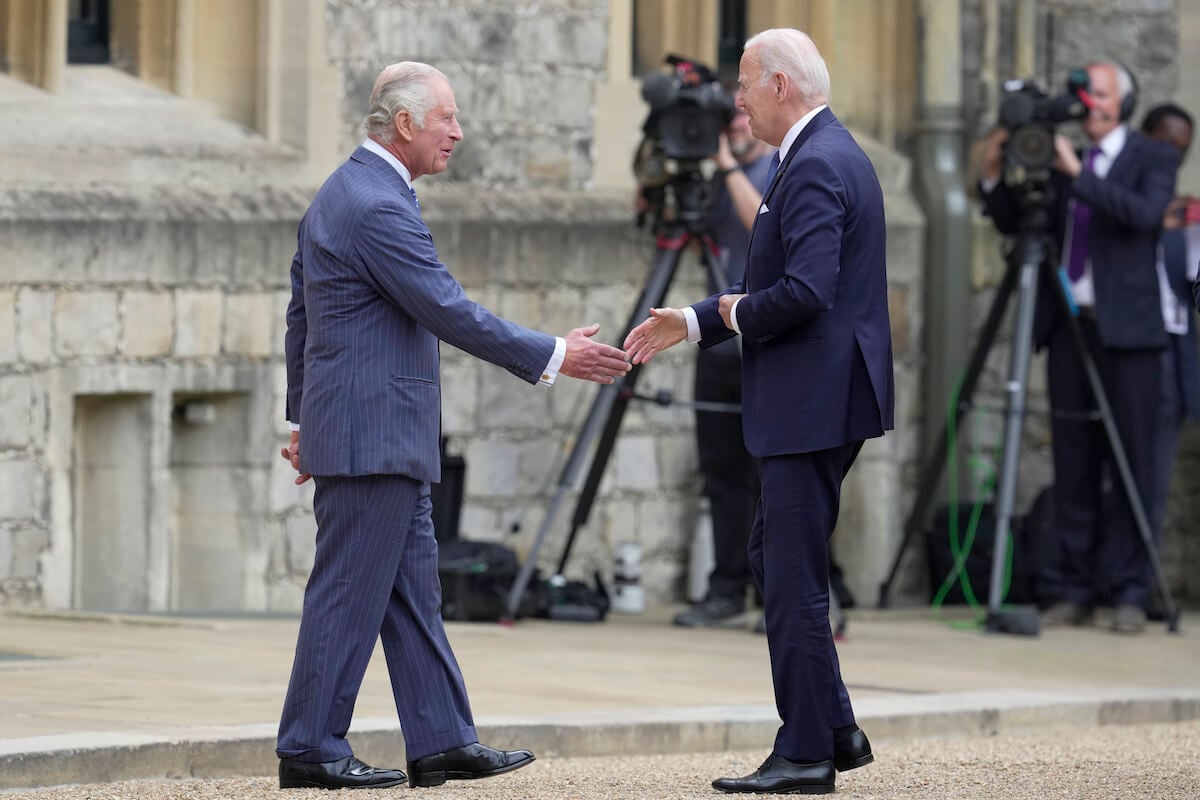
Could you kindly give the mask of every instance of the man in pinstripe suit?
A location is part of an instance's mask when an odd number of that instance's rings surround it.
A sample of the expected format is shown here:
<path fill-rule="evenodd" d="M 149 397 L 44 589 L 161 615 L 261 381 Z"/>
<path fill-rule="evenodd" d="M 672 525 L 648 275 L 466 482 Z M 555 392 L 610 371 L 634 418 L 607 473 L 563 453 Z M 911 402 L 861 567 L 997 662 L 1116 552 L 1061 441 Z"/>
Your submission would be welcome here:
<path fill-rule="evenodd" d="M 478 743 L 464 683 L 443 627 L 428 482 L 439 480 L 439 339 L 504 368 L 530 383 L 552 384 L 558 374 L 607 384 L 630 369 L 623 351 L 591 341 L 599 326 L 575 329 L 560 339 L 502 320 L 470 299 L 439 259 L 411 185 L 416 178 L 443 171 L 461 135 L 453 91 L 444 75 L 428 65 L 405 61 L 385 68 L 375 83 L 365 124 L 369 137 L 323 185 L 300 224 L 285 338 L 291 443 L 282 453 L 300 473 L 297 484 L 315 478 L 316 555 L 306 590 L 295 659 L 277 739 L 280 786 L 342 788 L 439 785 L 448 779 L 484 777 L 514 770 L 534 760 L 529 750 L 499 751 Z M 346 737 L 359 687 L 377 638 L 381 638 L 404 738 L 409 771 L 372 768 L 355 758 Z"/>

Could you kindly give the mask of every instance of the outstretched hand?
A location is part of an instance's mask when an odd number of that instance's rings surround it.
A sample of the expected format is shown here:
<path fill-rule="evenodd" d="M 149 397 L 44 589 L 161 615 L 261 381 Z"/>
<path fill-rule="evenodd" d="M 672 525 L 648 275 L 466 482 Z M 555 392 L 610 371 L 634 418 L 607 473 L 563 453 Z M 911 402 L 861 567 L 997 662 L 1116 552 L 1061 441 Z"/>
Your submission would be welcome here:
<path fill-rule="evenodd" d="M 631 367 L 624 352 L 617 348 L 597 342 L 591 339 L 599 330 L 598 323 L 589 326 L 573 329 L 564 338 L 566 345 L 566 353 L 559 372 L 569 377 L 600 383 L 610 384 L 627 373 Z"/>
<path fill-rule="evenodd" d="M 624 345 L 633 364 L 642 364 L 648 362 L 656 354 L 673 346 L 687 337 L 687 326 L 682 310 L 669 308 L 650 309 L 651 316 L 632 330 L 625 339 Z"/>

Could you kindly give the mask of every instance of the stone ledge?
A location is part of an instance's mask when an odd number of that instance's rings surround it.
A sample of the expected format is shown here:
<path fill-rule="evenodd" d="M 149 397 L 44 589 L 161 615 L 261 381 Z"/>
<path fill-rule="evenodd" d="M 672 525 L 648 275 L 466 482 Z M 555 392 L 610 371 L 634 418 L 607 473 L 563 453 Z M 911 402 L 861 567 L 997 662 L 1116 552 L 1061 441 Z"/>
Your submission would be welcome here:
<path fill-rule="evenodd" d="M 266 776 L 275 773 L 274 723 L 186 729 L 159 734 L 91 733 L 0 740 L 0 790 L 37 786 L 188 777 Z M 1168 723 L 1200 719 L 1200 688 L 1054 691 L 1009 690 L 897 696 L 868 697 L 856 702 L 857 718 L 875 741 L 933 736 L 990 736 L 1018 731 L 1082 725 Z M 480 718 L 478 726 L 481 738 L 498 747 L 527 747 L 546 757 L 690 753 L 762 748 L 774 737 L 779 722 L 773 705 L 645 709 Z M 403 745 L 398 723 L 390 719 L 355 720 L 352 736 L 357 754 L 369 763 L 396 762 Z"/>
<path fill-rule="evenodd" d="M 217 189 L 210 187 L 177 188 L 162 186 L 138 187 L 122 184 L 81 184 L 51 188 L 28 184 L 0 185 L 0 222 L 108 222 L 141 221 L 157 222 L 298 222 L 316 193 L 316 187 L 277 185 Z M 510 191 L 437 184 L 419 188 L 424 219 L 431 224 L 497 223 L 550 227 L 567 224 L 575 226 L 622 226 L 635 231 L 630 196 L 610 190 L 580 191 L 531 189 Z M 890 225 L 919 225 L 924 218 L 908 192 L 890 192 L 885 198 Z"/>

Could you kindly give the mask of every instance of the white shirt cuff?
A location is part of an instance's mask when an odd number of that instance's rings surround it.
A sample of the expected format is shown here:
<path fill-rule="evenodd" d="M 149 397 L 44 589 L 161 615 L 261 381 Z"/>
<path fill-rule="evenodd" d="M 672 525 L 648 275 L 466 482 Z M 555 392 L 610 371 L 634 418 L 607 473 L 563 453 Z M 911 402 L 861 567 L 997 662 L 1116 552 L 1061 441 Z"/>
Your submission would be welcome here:
<path fill-rule="evenodd" d="M 556 336 L 556 343 L 555 350 L 544 370 L 539 380 L 540 384 L 550 386 L 554 384 L 566 354 L 566 346 L 565 339 Z"/>
<path fill-rule="evenodd" d="M 737 320 L 737 308 L 743 298 L 740 298 L 733 303 L 730 312 L 730 322 L 735 333 L 741 335 L 740 327 Z"/>
<path fill-rule="evenodd" d="M 687 334 L 686 341 L 689 343 L 696 343 L 700 341 L 701 337 L 697 316 L 695 311 L 691 306 L 687 306 L 682 309 L 687 328 Z"/>
<path fill-rule="evenodd" d="M 288 421 L 289 431 L 295 432 L 300 430 L 300 424 Z"/>
<path fill-rule="evenodd" d="M 980 180 L 980 185 L 982 190 L 985 194 L 989 194 L 998 186 L 1001 181 L 1001 178 L 990 179 L 981 177 Z"/>

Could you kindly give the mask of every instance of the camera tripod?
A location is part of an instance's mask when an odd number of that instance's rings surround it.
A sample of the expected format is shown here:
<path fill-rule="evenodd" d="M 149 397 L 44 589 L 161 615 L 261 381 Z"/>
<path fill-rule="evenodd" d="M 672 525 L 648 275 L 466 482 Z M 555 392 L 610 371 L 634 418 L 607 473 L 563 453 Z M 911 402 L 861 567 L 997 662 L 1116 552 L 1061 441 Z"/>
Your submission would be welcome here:
<path fill-rule="evenodd" d="M 629 372 L 614 383 L 601 386 L 560 476 L 545 516 L 508 596 L 506 621 L 513 620 L 536 566 L 540 551 L 560 509 L 590 455 L 590 466 L 572 517 L 571 527 L 555 573 L 562 575 L 580 528 L 586 525 L 625 413 L 632 398 L 641 399 L 634 390 L 643 365 L 633 365 Z M 647 316 L 649 308 L 662 306 L 686 248 L 694 242 L 699 243 L 702 263 L 718 287 L 727 283 L 716 258 L 716 247 L 704 224 L 704 212 L 682 204 L 678 219 L 660 223 L 657 227 L 656 252 L 649 275 L 622 331 L 622 336 Z M 590 453 L 593 442 L 597 443 L 594 454 Z"/>
<path fill-rule="evenodd" d="M 1034 609 L 1001 608 L 1010 523 L 1012 518 L 1023 420 L 1032 350 L 1034 311 L 1039 280 L 1043 275 L 1055 287 L 1054 294 L 1070 331 L 1072 342 L 1082 361 L 1118 474 L 1119 482 L 1130 503 L 1139 537 L 1147 551 L 1155 583 L 1162 597 L 1168 630 L 1177 633 L 1180 613 L 1170 592 L 1155 549 L 1146 512 L 1132 474 L 1097 367 L 1083 339 L 1069 290 L 1050 260 L 1050 241 L 1044 231 L 1045 214 L 1036 208 L 1023 208 L 1021 227 L 1006 270 L 966 370 L 952 420 L 946 420 L 947 434 L 939 438 L 937 447 L 923 469 L 914 506 L 906 522 L 903 539 L 887 578 L 880 586 L 879 608 L 889 608 L 891 589 L 905 551 L 922 528 L 941 478 L 949 446 L 949 432 L 971 408 L 972 397 L 1014 289 L 1019 293 L 1005 403 L 1003 452 L 996 498 L 995 531 L 986 622 L 987 632 L 1037 635 L 1041 624 Z"/>

